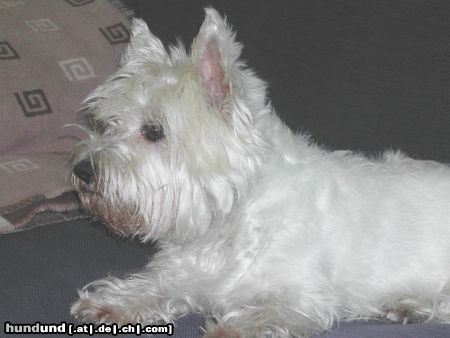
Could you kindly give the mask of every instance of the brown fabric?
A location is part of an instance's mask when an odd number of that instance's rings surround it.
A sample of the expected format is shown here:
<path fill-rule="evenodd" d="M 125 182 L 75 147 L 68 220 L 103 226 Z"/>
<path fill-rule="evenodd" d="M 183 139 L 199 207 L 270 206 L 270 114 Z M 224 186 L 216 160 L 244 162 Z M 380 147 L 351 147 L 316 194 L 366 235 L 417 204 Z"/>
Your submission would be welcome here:
<path fill-rule="evenodd" d="M 128 20 L 116 7 L 106 0 L 45 0 L 35 1 L 9 0 L 0 2 L 0 195 L 0 233 L 23 227 L 28 220 L 40 210 L 67 210 L 75 208 L 76 204 L 63 198 L 65 206 L 55 202 L 55 198 L 72 189 L 68 179 L 68 167 L 64 165 L 74 144 L 86 136 L 79 129 L 62 126 L 77 120 L 77 112 L 84 97 L 101 82 L 118 68 L 121 55 L 129 39 Z M 41 202 L 30 209 L 13 208 L 37 198 Z M 4 210 L 17 210 L 17 217 Z"/>
<path fill-rule="evenodd" d="M 10 206 L 0 209 L 0 234 L 18 230 L 19 229 L 28 229 L 33 227 L 58 223 L 62 221 L 86 218 L 89 217 L 81 211 L 78 197 L 75 191 L 68 191 L 54 198 L 49 198 L 44 195 L 35 195 L 30 198 Z"/>

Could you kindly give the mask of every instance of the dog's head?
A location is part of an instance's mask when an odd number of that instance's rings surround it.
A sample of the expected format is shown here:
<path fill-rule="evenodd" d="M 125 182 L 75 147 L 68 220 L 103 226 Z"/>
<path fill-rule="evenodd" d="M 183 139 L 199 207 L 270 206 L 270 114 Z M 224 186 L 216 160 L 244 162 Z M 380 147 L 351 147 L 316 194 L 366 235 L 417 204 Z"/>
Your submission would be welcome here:
<path fill-rule="evenodd" d="M 142 239 L 162 239 L 182 242 L 193 238 L 206 231 L 215 220 L 226 217 L 245 193 L 262 160 L 265 142 L 255 126 L 257 115 L 266 113 L 271 108 L 267 105 L 265 84 L 240 62 L 241 45 L 234 40 L 234 34 L 216 11 L 210 8 L 188 54 L 181 45 L 165 48 L 159 39 L 151 33 L 143 20 L 134 19 L 130 44 L 123 59 L 121 69 L 90 95 L 85 102 L 89 138 L 74 150 L 72 179 L 84 205 L 116 232 L 126 235 L 136 235 Z"/>

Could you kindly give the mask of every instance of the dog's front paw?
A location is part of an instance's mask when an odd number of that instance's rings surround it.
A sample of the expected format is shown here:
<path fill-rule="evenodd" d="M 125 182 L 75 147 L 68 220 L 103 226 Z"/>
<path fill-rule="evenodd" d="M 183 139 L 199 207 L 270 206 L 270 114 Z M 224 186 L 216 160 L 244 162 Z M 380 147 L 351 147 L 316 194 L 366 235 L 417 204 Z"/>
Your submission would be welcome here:
<path fill-rule="evenodd" d="M 113 323 L 122 324 L 131 323 L 137 321 L 129 313 L 129 309 L 126 309 L 121 303 L 120 297 L 116 294 L 118 292 L 109 284 L 113 283 L 109 280 L 102 280 L 86 285 L 83 289 L 78 291 L 79 300 L 72 304 L 70 312 L 78 321 L 89 323 Z"/>
<path fill-rule="evenodd" d="M 103 303 L 103 302 L 96 299 L 95 295 L 90 295 L 89 293 L 81 291 L 79 294 L 80 298 L 71 306 L 71 314 L 78 320 L 82 322 L 91 323 L 118 323 L 122 322 L 122 315 L 115 309 L 113 305 Z"/>

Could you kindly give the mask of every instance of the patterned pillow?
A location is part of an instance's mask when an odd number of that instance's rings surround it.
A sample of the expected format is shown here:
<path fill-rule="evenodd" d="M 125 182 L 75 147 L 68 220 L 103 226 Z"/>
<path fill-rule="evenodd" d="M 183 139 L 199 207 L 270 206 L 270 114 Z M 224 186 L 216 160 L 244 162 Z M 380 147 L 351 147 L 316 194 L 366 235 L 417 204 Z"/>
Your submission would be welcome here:
<path fill-rule="evenodd" d="M 0 233 L 2 226 L 11 229 L 11 213 L 26 201 L 35 201 L 37 196 L 52 199 L 71 188 L 67 179 L 68 173 L 63 164 L 75 142 L 85 135 L 75 128 L 61 128 L 77 119 L 77 111 L 83 98 L 107 76 L 113 73 L 118 67 L 121 55 L 129 39 L 128 18 L 115 6 L 105 0 L 0 0 L 0 7 L 0 181 Z M 23 226 L 23 219 L 20 223 L 14 222 L 13 227 Z"/>
<path fill-rule="evenodd" d="M 129 37 L 128 28 L 128 21 L 119 10 L 107 1 L 95 0 L 63 0 L 59 1 L 47 0 L 34 1 L 30 0 L 2 0 L 0 4 L 0 71 L 2 79 L 0 83 L 0 102 L 2 102 L 0 114 L 0 152 L 8 150 L 24 150 L 28 151 L 46 141 L 54 141 L 54 130 L 74 120 L 80 102 L 89 91 L 96 87 L 98 83 L 117 68 L 123 49 Z"/>

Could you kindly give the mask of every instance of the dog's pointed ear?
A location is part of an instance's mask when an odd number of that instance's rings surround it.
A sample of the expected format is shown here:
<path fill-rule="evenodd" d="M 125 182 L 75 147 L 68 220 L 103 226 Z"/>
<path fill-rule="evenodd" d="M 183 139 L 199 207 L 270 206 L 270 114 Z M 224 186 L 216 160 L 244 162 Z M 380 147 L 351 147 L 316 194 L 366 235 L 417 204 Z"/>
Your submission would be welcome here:
<path fill-rule="evenodd" d="M 166 55 L 166 51 L 162 43 L 159 38 L 152 34 L 148 27 L 146 23 L 141 19 L 134 18 L 131 25 L 130 43 L 122 61 L 123 65 L 135 59 L 150 58 L 158 59 L 162 58 Z"/>
<path fill-rule="evenodd" d="M 222 106 L 223 102 L 230 92 L 231 84 L 231 72 L 241 53 L 242 46 L 235 41 L 235 35 L 226 22 L 214 8 L 205 8 L 205 19 L 193 44 L 191 50 L 191 57 L 204 86 L 211 104 L 218 108 Z"/>

